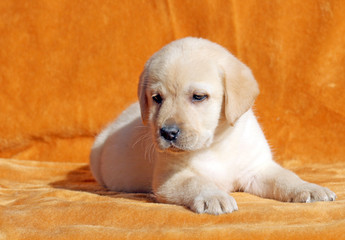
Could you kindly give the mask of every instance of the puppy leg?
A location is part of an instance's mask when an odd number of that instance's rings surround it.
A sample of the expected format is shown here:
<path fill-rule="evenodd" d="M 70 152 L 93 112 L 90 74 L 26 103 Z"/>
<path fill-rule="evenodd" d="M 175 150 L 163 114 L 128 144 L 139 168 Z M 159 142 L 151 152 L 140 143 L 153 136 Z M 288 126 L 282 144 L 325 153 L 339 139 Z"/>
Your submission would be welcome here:
<path fill-rule="evenodd" d="M 158 201 L 167 203 L 171 203 L 185 206 L 197 213 L 205 213 L 217 215 L 232 212 L 238 210 L 237 204 L 233 197 L 218 188 L 213 184 L 188 170 L 184 170 L 173 174 L 160 184 L 155 181 L 154 184 L 154 191 Z"/>
<path fill-rule="evenodd" d="M 281 167 L 274 163 L 273 163 L 255 176 L 245 191 L 262 197 L 274 199 L 286 202 L 303 202 L 326 201 L 334 201 L 336 198 L 336 194 L 327 188 L 311 183 L 301 180 L 297 175 L 290 171 Z"/>

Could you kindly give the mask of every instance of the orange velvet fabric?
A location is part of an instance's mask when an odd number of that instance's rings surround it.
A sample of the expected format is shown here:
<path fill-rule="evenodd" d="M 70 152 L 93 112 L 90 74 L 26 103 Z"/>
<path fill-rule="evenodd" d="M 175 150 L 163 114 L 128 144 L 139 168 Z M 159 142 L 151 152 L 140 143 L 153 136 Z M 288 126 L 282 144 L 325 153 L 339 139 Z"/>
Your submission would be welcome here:
<path fill-rule="evenodd" d="M 19 0 L 15 1 L 0 1 L 0 158 L 0 239 L 86 239 L 110 239 L 119 238 L 158 239 L 164 237 L 168 239 L 183 237 L 204 239 L 225 237 L 268 239 L 285 238 L 306 239 L 342 238 L 345 227 L 345 106 L 344 90 L 345 86 L 345 3 L 337 0 L 271 1 L 212 0 L 94 1 Z M 278 162 L 297 173 L 305 179 L 331 188 L 338 196 L 337 201 L 332 203 L 288 204 L 259 198 L 243 193 L 234 193 L 240 209 L 237 213 L 222 216 L 197 215 L 182 207 L 155 203 L 152 195 L 113 193 L 99 187 L 94 181 L 87 166 L 90 149 L 95 135 L 127 106 L 136 100 L 138 78 L 145 62 L 153 53 L 172 40 L 186 36 L 204 37 L 223 45 L 251 68 L 260 86 L 261 93 L 256 102 L 255 110 Z"/>
<path fill-rule="evenodd" d="M 344 239 L 345 215 L 345 192 L 344 185 L 345 163 L 329 164 L 308 164 L 307 167 L 295 161 L 288 161 L 285 166 L 296 172 L 304 179 L 321 184 L 334 190 L 338 196 L 338 200 L 331 203 L 321 202 L 309 204 L 301 203 L 285 203 L 261 198 L 245 193 L 233 193 L 240 210 L 230 214 L 215 216 L 204 214 L 196 214 L 180 206 L 156 203 L 152 194 L 128 193 L 119 193 L 107 191 L 101 187 L 94 181 L 87 164 L 81 163 L 69 163 L 47 162 L 0 159 L 0 174 L 2 178 L 0 193 L 0 239 L 54 239 L 256 239 Z"/>

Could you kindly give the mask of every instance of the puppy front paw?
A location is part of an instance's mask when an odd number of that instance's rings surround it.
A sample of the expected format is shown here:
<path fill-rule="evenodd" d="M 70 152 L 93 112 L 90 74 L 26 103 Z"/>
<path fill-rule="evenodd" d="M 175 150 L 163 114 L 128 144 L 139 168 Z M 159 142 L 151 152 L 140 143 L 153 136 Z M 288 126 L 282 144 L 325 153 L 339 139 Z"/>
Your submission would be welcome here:
<path fill-rule="evenodd" d="M 228 194 L 220 190 L 203 190 L 194 200 L 190 206 L 191 210 L 197 213 L 206 213 L 210 214 L 217 215 L 228 213 L 239 210 L 236 202 L 234 198 Z"/>
<path fill-rule="evenodd" d="M 309 183 L 303 183 L 294 188 L 290 190 L 288 195 L 287 195 L 285 200 L 291 202 L 301 202 L 308 203 L 318 201 L 334 201 L 336 198 L 336 194 L 327 188 L 315 184 Z"/>

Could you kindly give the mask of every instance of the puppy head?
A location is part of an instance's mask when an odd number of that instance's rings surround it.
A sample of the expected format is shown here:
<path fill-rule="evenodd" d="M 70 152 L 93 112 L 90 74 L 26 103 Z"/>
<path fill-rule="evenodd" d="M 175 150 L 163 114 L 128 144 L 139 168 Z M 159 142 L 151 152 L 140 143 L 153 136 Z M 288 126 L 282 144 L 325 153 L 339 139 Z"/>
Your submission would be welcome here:
<path fill-rule="evenodd" d="M 173 152 L 194 151 L 208 146 L 212 143 L 215 132 L 221 117 L 224 115 L 229 125 L 233 125 L 239 117 L 251 107 L 259 91 L 257 84 L 249 69 L 222 47 L 207 40 L 192 38 L 185 38 L 168 44 L 149 59 L 140 78 L 138 93 L 143 123 L 150 126 L 156 144 L 159 150 Z"/>

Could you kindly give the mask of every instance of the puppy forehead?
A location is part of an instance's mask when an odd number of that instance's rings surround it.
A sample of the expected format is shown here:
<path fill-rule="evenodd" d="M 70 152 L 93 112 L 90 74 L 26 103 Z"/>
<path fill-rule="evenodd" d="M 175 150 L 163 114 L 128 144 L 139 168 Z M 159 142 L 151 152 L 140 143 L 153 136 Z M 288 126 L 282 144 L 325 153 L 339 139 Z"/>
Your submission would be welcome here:
<path fill-rule="evenodd" d="M 160 70 L 154 72 L 150 82 L 151 88 L 159 91 L 163 91 L 163 89 L 172 93 L 183 91 L 205 91 L 210 93 L 218 90 L 222 87 L 221 74 L 216 64 L 208 60 L 202 59 L 182 59 L 184 58 L 165 64 L 161 66 Z"/>

